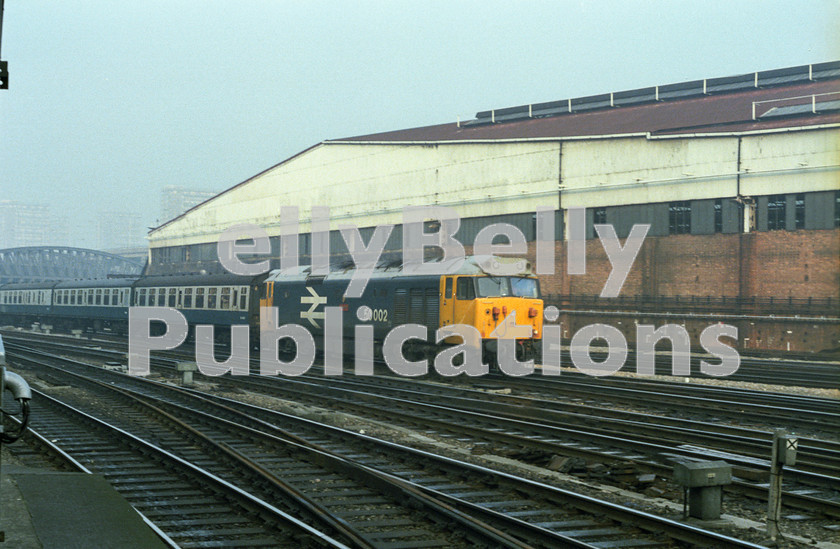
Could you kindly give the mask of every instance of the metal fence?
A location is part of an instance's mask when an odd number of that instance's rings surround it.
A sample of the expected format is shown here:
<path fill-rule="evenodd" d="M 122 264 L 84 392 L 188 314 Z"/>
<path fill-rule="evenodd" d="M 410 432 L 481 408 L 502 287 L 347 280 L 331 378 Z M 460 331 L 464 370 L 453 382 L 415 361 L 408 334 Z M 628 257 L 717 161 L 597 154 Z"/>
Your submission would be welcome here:
<path fill-rule="evenodd" d="M 739 314 L 777 314 L 789 316 L 799 315 L 840 316 L 840 299 L 832 297 L 820 298 L 769 297 L 703 296 L 622 296 L 614 298 L 603 298 L 597 295 L 579 295 L 548 294 L 543 296 L 546 305 L 553 305 L 563 309 L 571 309 L 654 312 L 716 313 Z"/>

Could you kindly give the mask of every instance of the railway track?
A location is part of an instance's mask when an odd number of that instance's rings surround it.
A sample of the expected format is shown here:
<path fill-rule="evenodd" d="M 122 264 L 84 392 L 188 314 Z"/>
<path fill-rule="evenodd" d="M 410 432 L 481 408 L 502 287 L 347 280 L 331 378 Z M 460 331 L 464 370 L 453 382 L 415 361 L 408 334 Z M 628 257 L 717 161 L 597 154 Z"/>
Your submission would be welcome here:
<path fill-rule="evenodd" d="M 765 358 L 742 355 L 740 366 L 737 372 L 725 378 L 730 381 L 788 386 L 833 389 L 840 389 L 840 362 L 808 357 L 804 354 L 795 360 L 783 358 Z M 23 333 L 29 340 L 40 339 L 54 342 L 61 340 L 71 343 L 101 344 L 117 346 L 124 351 L 126 346 L 125 337 L 106 333 L 86 334 L 81 338 L 59 334 L 45 334 L 37 332 L 23 332 L 16 330 L 0 329 L 4 337 L 20 337 Z M 671 356 L 667 353 L 657 355 L 655 362 L 656 376 L 672 376 Z M 692 377 L 702 379 L 716 379 L 701 372 L 699 362 L 704 357 L 697 355 L 691 357 L 691 367 Z M 630 371 L 635 363 L 635 351 L 631 349 L 628 354 L 627 365 L 624 370 Z M 562 363 L 566 365 L 573 365 L 568 351 L 563 350 Z M 598 353 L 593 351 L 593 358 L 598 360 Z"/>
<path fill-rule="evenodd" d="M 391 477 L 467 516 L 491 523 L 507 535 L 535 545 L 552 546 L 562 543 L 586 547 L 635 546 L 660 546 L 669 538 L 671 544 L 704 547 L 714 545 L 753 546 L 753 545 L 633 510 L 595 500 L 532 481 L 424 452 L 307 420 L 216 397 L 206 396 L 95 368 L 86 370 L 85 375 L 108 379 L 99 389 L 113 391 L 115 386 L 161 408 L 166 407 L 170 416 L 190 416 L 193 429 L 212 429 L 205 422 L 225 420 L 230 422 L 228 436 L 250 429 L 288 441 L 293 441 L 348 463 L 356 464 L 383 478 Z M 63 362 L 61 375 L 74 368 Z M 276 448 L 269 454 L 276 455 Z"/>
<path fill-rule="evenodd" d="M 130 504 L 148 519 L 178 546 L 182 548 L 230 545 L 245 545 L 253 547 L 270 547 L 298 545 L 305 547 L 328 547 L 343 548 L 347 545 L 306 524 L 271 504 L 252 495 L 204 469 L 164 449 L 39 391 L 34 391 L 32 427 L 58 444 L 61 449 L 91 472 L 102 474 Z"/>
<path fill-rule="evenodd" d="M 770 439 L 769 433 L 704 422 L 671 419 L 660 425 L 651 417 L 613 411 L 606 417 L 593 417 L 591 404 L 558 407 L 553 401 L 517 396 L 491 394 L 462 387 L 425 383 L 395 377 L 349 378 L 325 378 L 311 375 L 298 378 L 273 379 L 221 378 L 214 380 L 260 393 L 351 411 L 362 416 L 390 422 L 471 443 L 480 452 L 489 451 L 503 455 L 528 454 L 531 462 L 543 466 L 554 455 L 576 457 L 609 464 L 631 464 L 635 472 L 658 474 L 662 479 L 670 478 L 674 461 L 716 458 L 725 460 L 734 466 L 736 475 L 753 480 L 737 480 L 729 490 L 752 498 L 765 499 Z M 799 465 L 786 473 L 785 506 L 831 517 L 840 517 L 839 491 L 840 444 L 804 437 L 800 442 Z M 628 474 L 626 468 L 617 478 L 620 483 Z M 602 481 L 611 482 L 610 477 L 601 474 Z"/>

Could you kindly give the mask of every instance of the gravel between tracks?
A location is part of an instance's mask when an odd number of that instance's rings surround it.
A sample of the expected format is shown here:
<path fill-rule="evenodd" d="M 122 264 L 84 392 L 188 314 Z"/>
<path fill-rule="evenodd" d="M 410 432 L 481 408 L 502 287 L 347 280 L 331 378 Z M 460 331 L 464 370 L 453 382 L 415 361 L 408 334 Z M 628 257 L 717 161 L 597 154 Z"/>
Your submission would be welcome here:
<path fill-rule="evenodd" d="M 401 427 L 349 414 L 249 392 L 218 392 L 223 396 L 255 405 L 314 420 L 375 437 L 518 475 L 573 491 L 677 520 L 681 520 L 682 504 L 665 499 L 652 497 L 611 486 L 602 485 L 505 457 L 486 453 L 476 454 L 472 444 L 434 437 Z M 694 523 L 699 526 L 742 539 L 765 545 L 770 542 L 764 532 L 764 513 L 760 507 L 749 508 L 733 503 L 724 502 L 724 520 L 710 523 Z M 827 549 L 840 549 L 840 533 L 827 529 L 824 524 L 811 524 L 783 519 L 781 526 L 782 532 L 796 532 L 796 536 L 787 539 L 778 547 L 821 547 Z"/>

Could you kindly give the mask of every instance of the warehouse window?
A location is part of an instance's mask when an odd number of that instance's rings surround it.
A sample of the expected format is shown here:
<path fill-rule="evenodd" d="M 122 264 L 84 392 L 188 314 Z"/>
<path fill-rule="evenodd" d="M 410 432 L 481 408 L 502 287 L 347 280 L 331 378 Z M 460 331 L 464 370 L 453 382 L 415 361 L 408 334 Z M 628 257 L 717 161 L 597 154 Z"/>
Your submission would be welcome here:
<path fill-rule="evenodd" d="M 723 220 L 722 203 L 722 199 L 716 199 L 714 203 L 714 233 L 721 233 L 723 229 Z"/>
<path fill-rule="evenodd" d="M 840 227 L 840 191 L 835 191 L 835 197 L 834 220 L 834 227 Z"/>
<path fill-rule="evenodd" d="M 767 214 L 768 224 L 767 230 L 786 230 L 786 225 L 785 219 L 786 213 L 786 199 L 785 195 L 773 195 L 768 198 Z"/>
<path fill-rule="evenodd" d="M 607 215 L 605 206 L 599 208 L 595 208 L 593 212 L 593 224 L 607 224 Z"/>
<path fill-rule="evenodd" d="M 669 202 L 669 234 L 686 234 L 690 233 L 691 227 L 691 210 L 690 201 Z"/>
<path fill-rule="evenodd" d="M 804 193 L 796 194 L 795 201 L 795 229 L 804 229 L 805 225 L 805 202 Z"/>

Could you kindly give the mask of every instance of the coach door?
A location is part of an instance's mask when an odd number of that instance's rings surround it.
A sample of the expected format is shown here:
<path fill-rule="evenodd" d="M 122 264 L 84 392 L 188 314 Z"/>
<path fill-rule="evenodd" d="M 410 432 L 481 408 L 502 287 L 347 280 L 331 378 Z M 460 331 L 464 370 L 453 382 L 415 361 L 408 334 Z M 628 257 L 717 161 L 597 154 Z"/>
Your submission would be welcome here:
<path fill-rule="evenodd" d="M 440 288 L 441 301 L 440 306 L 440 326 L 446 326 L 454 323 L 454 302 L 455 298 L 454 293 L 454 277 L 449 276 L 445 277 L 441 277 Z"/>
<path fill-rule="evenodd" d="M 275 328 L 274 324 L 273 313 L 267 314 L 267 315 L 263 313 L 274 306 L 274 281 L 266 281 L 262 286 L 259 301 L 260 310 L 259 313 L 260 331 L 270 331 Z"/>

